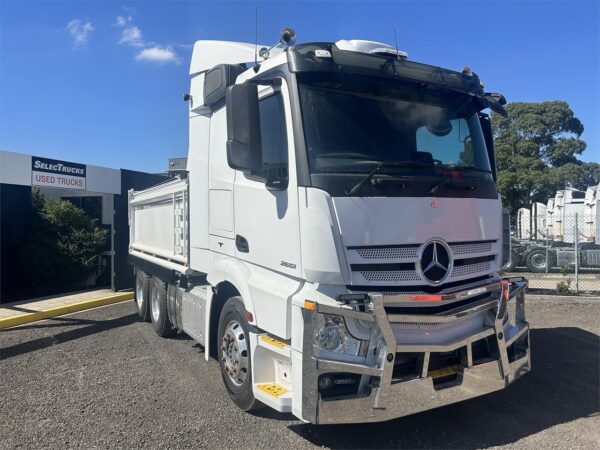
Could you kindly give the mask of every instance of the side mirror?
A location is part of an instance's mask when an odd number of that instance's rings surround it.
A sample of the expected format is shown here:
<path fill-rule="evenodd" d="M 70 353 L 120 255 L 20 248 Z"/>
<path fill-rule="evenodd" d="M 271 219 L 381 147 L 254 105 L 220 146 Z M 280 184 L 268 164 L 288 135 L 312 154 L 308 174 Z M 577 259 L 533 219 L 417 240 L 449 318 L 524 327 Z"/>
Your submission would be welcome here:
<path fill-rule="evenodd" d="M 258 89 L 256 84 L 245 83 L 231 86 L 227 88 L 226 95 L 227 127 L 227 160 L 230 167 L 237 170 L 255 172 L 259 169 L 261 162 L 261 144 L 260 123 L 258 101 Z"/>

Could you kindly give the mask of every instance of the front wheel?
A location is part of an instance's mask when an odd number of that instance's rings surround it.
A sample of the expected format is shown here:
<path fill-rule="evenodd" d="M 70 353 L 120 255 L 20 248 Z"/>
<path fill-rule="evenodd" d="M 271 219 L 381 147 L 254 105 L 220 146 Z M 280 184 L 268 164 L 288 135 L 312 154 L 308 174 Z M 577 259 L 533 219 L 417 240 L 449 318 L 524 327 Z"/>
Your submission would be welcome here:
<path fill-rule="evenodd" d="M 243 411 L 250 411 L 259 407 L 260 403 L 254 396 L 251 369 L 251 358 L 248 325 L 244 307 L 240 297 L 236 296 L 229 299 L 225 304 L 221 313 L 218 330 L 219 361 L 222 376 L 225 386 L 232 401 Z"/>

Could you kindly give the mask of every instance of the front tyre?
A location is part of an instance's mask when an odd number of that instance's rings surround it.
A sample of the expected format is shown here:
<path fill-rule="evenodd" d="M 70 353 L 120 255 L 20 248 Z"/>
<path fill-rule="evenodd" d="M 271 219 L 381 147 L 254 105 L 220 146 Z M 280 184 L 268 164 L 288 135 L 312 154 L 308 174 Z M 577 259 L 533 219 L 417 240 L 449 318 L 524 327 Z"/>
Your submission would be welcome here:
<path fill-rule="evenodd" d="M 149 285 L 150 277 L 144 272 L 136 268 L 135 277 L 135 298 L 137 309 L 138 315 L 142 321 L 150 322 L 150 313 L 148 304 L 149 292 Z"/>
<path fill-rule="evenodd" d="M 149 306 L 152 325 L 155 332 L 162 337 L 167 337 L 173 333 L 173 328 L 168 316 L 167 303 L 166 286 L 164 282 L 155 277 L 151 278 L 149 291 L 150 295 L 150 302 Z"/>
<path fill-rule="evenodd" d="M 225 304 L 221 313 L 218 330 L 218 350 L 220 369 L 225 386 L 232 401 L 243 411 L 250 411 L 260 406 L 260 402 L 254 398 L 253 391 L 249 335 L 245 309 L 240 297 L 236 296 L 229 299 Z"/>

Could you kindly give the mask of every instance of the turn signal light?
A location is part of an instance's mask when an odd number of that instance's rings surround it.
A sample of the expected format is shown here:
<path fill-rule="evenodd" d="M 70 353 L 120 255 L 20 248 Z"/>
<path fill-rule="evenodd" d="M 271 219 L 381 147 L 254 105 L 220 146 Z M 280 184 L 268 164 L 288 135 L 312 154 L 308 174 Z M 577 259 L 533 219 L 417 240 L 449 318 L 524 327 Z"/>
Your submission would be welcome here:
<path fill-rule="evenodd" d="M 315 311 L 316 309 L 316 303 L 312 301 L 308 300 L 305 300 L 304 304 L 304 308 L 311 311 Z"/>
<path fill-rule="evenodd" d="M 509 298 L 510 284 L 508 281 L 503 281 L 501 282 L 502 286 L 502 294 L 506 299 L 508 302 Z"/>

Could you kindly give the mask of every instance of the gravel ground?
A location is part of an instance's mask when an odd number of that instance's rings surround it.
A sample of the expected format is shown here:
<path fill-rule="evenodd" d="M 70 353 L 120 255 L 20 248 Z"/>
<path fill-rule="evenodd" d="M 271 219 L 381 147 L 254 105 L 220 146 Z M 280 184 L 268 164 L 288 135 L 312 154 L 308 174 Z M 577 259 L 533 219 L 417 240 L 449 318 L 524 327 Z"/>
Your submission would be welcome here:
<path fill-rule="evenodd" d="M 290 415 L 281 415 L 266 409 L 255 415 L 240 412 L 230 401 L 224 389 L 216 361 L 206 362 L 192 340 L 184 336 L 164 340 L 155 335 L 149 324 L 137 322 L 133 301 L 122 303 L 0 332 L 0 437 L 0 448 L 71 447 L 166 447 L 255 448 L 278 447 L 308 448 L 313 446 L 337 448 L 453 448 L 509 447 L 517 448 L 600 448 L 599 339 L 600 302 L 592 299 L 544 301 L 529 299 L 528 315 L 532 328 L 533 372 L 506 390 L 457 404 L 384 423 L 357 425 L 317 426 L 302 423 Z"/>

